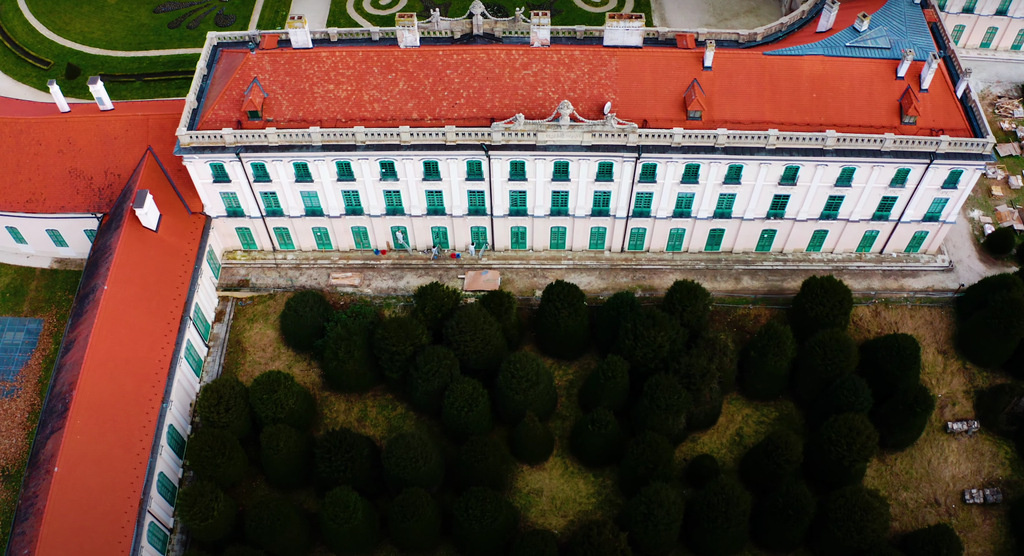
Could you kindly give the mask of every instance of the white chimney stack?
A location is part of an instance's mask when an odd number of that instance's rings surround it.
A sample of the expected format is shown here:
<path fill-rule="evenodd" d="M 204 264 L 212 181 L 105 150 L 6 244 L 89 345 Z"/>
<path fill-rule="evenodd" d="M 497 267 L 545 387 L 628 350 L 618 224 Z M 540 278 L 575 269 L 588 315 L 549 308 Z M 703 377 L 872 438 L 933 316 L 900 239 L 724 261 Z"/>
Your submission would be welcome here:
<path fill-rule="evenodd" d="M 418 22 L 416 13 L 410 12 L 401 12 L 396 15 L 396 37 L 400 48 L 415 48 L 420 46 L 420 36 L 418 28 Z"/>
<path fill-rule="evenodd" d="M 311 35 L 305 16 L 300 14 L 290 14 L 287 19 L 286 26 L 292 48 L 301 49 L 313 48 Z"/>
<path fill-rule="evenodd" d="M 114 109 L 114 107 L 99 76 L 91 76 L 88 80 L 88 86 L 90 91 L 101 111 L 105 111 Z"/>
<path fill-rule="evenodd" d="M 70 112 L 70 108 L 59 86 L 56 82 L 56 80 L 50 79 L 47 84 L 50 92 L 60 112 L 65 113 Z"/>
<path fill-rule="evenodd" d="M 641 13 L 623 13 L 607 12 L 604 28 L 603 46 L 636 47 L 642 47 L 645 31 L 645 15 Z"/>
<path fill-rule="evenodd" d="M 840 3 L 836 0 L 827 0 L 823 7 L 819 20 L 816 32 L 820 33 L 831 30 L 834 25 L 840 5 Z"/>
<path fill-rule="evenodd" d="M 897 69 L 897 79 L 903 80 L 914 58 L 914 51 L 911 49 L 905 49 L 901 51 L 902 53 L 902 57 Z"/>
<path fill-rule="evenodd" d="M 956 86 L 956 94 L 957 98 L 962 97 L 969 83 L 969 80 L 972 74 L 972 68 L 965 68 Z"/>
<path fill-rule="evenodd" d="M 157 231 L 161 217 L 159 210 L 149 190 L 143 189 L 137 191 L 133 204 L 134 211 L 143 226 L 153 231 Z"/>
<path fill-rule="evenodd" d="M 715 52 L 715 40 L 707 40 L 705 43 L 705 52 L 703 58 L 703 67 L 704 71 L 709 71 L 712 69 L 712 65 Z"/>
<path fill-rule="evenodd" d="M 928 89 L 936 72 L 940 62 L 939 58 L 936 52 L 932 51 L 929 56 L 921 73 L 921 77 L 920 88 L 921 92 L 927 92 Z"/>
<path fill-rule="evenodd" d="M 530 11 L 530 43 L 531 47 L 550 47 L 551 17 L 550 11 Z"/>
<path fill-rule="evenodd" d="M 871 15 L 865 12 L 860 12 L 857 16 L 856 20 L 854 24 L 854 28 L 859 32 L 863 32 L 867 30 L 869 26 L 871 18 Z"/>

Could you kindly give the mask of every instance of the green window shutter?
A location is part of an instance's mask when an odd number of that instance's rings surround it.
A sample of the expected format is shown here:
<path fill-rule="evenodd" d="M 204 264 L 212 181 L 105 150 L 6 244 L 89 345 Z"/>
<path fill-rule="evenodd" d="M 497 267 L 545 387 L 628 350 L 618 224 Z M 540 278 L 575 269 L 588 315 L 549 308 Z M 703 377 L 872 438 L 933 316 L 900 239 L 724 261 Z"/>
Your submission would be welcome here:
<path fill-rule="evenodd" d="M 673 213 L 673 217 L 680 218 L 690 218 L 692 215 L 692 208 L 695 196 L 695 193 L 678 193 Z"/>
<path fill-rule="evenodd" d="M 525 161 L 519 160 L 514 160 L 509 162 L 509 181 L 524 181 L 527 179 L 526 172 L 526 165 Z"/>
<path fill-rule="evenodd" d="M 799 166 L 789 165 L 791 166 L 786 166 L 782 175 L 779 182 L 780 185 L 794 185 L 797 183 L 799 171 Z"/>
<path fill-rule="evenodd" d="M 232 192 L 220 192 L 220 196 L 224 205 L 227 217 L 241 217 L 245 216 L 244 210 L 242 208 L 240 202 L 236 193 Z"/>
<path fill-rule="evenodd" d="M 157 491 L 160 496 L 173 507 L 175 504 L 178 488 L 168 476 L 162 472 L 158 472 L 157 483 Z"/>
<path fill-rule="evenodd" d="M 755 248 L 755 252 L 770 252 L 777 234 L 777 230 L 773 229 L 766 229 L 761 232 Z"/>
<path fill-rule="evenodd" d="M 589 250 L 604 250 L 606 246 L 607 228 L 602 226 L 595 226 L 590 228 Z"/>
<path fill-rule="evenodd" d="M 205 316 L 201 308 L 198 303 L 194 305 L 194 309 L 192 315 L 193 322 L 203 339 L 208 342 L 211 329 L 211 325 L 209 321 Z"/>
<path fill-rule="evenodd" d="M 323 212 L 317 192 L 313 191 L 301 191 L 300 194 L 306 216 L 323 216 Z"/>
<path fill-rule="evenodd" d="M 598 163 L 597 173 L 595 181 L 602 182 L 606 182 L 613 181 L 614 177 L 614 162 L 603 161 Z"/>
<path fill-rule="evenodd" d="M 46 229 L 47 234 L 55 246 L 59 248 L 64 248 L 69 247 L 67 243 L 60 232 L 55 229 Z"/>
<path fill-rule="evenodd" d="M 942 185 L 942 189 L 957 189 L 961 178 L 963 174 L 963 169 L 955 169 L 950 171 Z"/>
<path fill-rule="evenodd" d="M 266 216 L 270 216 L 275 217 L 284 215 L 277 193 L 264 191 L 259 193 L 264 206 Z"/>
<path fill-rule="evenodd" d="M 929 233 L 928 231 L 916 231 L 912 236 L 907 246 L 904 251 L 904 253 L 918 253 L 920 250 Z"/>
<path fill-rule="evenodd" d="M 435 226 L 431 228 L 432 245 L 439 247 L 441 249 L 450 249 L 449 245 L 448 232 L 446 226 Z"/>
<path fill-rule="evenodd" d="M 483 181 L 484 177 L 482 166 L 482 161 L 478 160 L 468 160 L 466 164 L 466 181 Z"/>
<path fill-rule="evenodd" d="M 721 228 L 710 229 L 704 250 L 706 252 L 715 252 L 720 251 L 725 234 L 725 230 Z"/>
<path fill-rule="evenodd" d="M 655 183 L 657 180 L 657 163 L 645 163 L 641 165 L 641 170 L 639 176 L 639 183 Z"/>
<path fill-rule="evenodd" d="M 828 235 L 828 230 L 815 230 L 812 234 L 805 252 L 821 252 L 825 241 Z"/>
<path fill-rule="evenodd" d="M 229 183 L 231 180 L 224 164 L 222 163 L 210 163 L 209 167 L 210 167 L 214 184 L 215 183 Z"/>
<path fill-rule="evenodd" d="M 308 163 L 304 162 L 295 162 L 293 165 L 295 181 L 301 183 L 308 183 L 313 181 L 310 169 Z"/>
<path fill-rule="evenodd" d="M 513 226 L 510 231 L 511 245 L 511 249 L 516 250 L 527 250 L 527 229 L 523 226 Z"/>
<path fill-rule="evenodd" d="M 955 25 L 950 35 L 952 41 L 954 45 L 959 45 L 959 42 L 965 30 L 965 25 L 959 24 Z"/>
<path fill-rule="evenodd" d="M 439 181 L 441 178 L 438 161 L 434 160 L 425 160 L 423 163 L 423 181 Z"/>
<path fill-rule="evenodd" d="M 740 184 L 742 180 L 743 165 L 739 164 L 732 164 L 734 165 L 729 165 L 723 183 L 726 184 Z"/>
<path fill-rule="evenodd" d="M 898 168 L 889 184 L 890 187 L 899 188 L 905 187 L 911 170 L 908 168 Z"/>
<path fill-rule="evenodd" d="M 352 165 L 350 161 L 336 161 L 336 172 L 338 181 L 355 181 L 355 179 Z"/>
<path fill-rule="evenodd" d="M 161 555 L 165 555 L 167 551 L 169 542 L 169 534 L 159 525 L 154 521 L 150 521 L 147 527 L 146 538 L 147 536 L 147 543 Z"/>
<path fill-rule="evenodd" d="M 487 228 L 483 226 L 474 226 L 470 228 L 471 241 L 477 250 L 489 247 Z"/>
<path fill-rule="evenodd" d="M 467 192 L 468 210 L 468 214 L 474 216 L 481 216 L 487 214 L 486 199 L 485 191 L 481 190 L 471 190 Z"/>
<path fill-rule="evenodd" d="M 700 164 L 691 163 L 685 165 L 681 181 L 684 184 L 695 184 L 699 183 L 700 168 Z"/>
<path fill-rule="evenodd" d="M 883 196 L 880 201 L 872 217 L 872 220 L 879 221 L 885 221 L 890 218 L 892 209 L 893 209 L 898 199 L 898 196 Z"/>
<path fill-rule="evenodd" d="M 184 354 L 184 357 L 189 366 L 197 378 L 201 377 L 204 361 L 190 340 L 186 339 Z"/>
<path fill-rule="evenodd" d="M 630 230 L 630 233 L 627 246 L 627 250 L 632 251 L 644 251 L 646 234 L 647 229 L 642 227 L 635 227 Z"/>
<path fill-rule="evenodd" d="M 285 250 L 294 250 L 295 248 L 289 229 L 285 227 L 276 227 L 272 229 L 280 249 Z"/>
<path fill-rule="evenodd" d="M 922 219 L 925 222 L 938 222 L 950 198 L 938 197 L 933 200 Z"/>
<path fill-rule="evenodd" d="M 398 180 L 396 168 L 394 161 L 386 160 L 379 161 L 379 164 L 381 181 L 396 181 Z"/>
<path fill-rule="evenodd" d="M 91 245 L 93 243 L 94 243 L 97 232 L 97 230 L 95 229 L 87 229 L 83 231 Z"/>
<path fill-rule="evenodd" d="M 265 163 L 259 162 L 255 162 L 251 164 L 253 176 L 253 181 L 259 183 L 266 182 L 270 182 L 271 180 L 268 169 Z"/>
<path fill-rule="evenodd" d="M 396 249 L 406 249 L 411 247 L 411 239 L 405 226 L 392 226 L 391 231 L 393 243 Z"/>
<path fill-rule="evenodd" d="M 685 228 L 672 228 L 669 232 L 666 247 L 666 252 L 681 252 L 685 237 Z"/>
<path fill-rule="evenodd" d="M 785 218 L 785 213 L 791 196 L 787 194 L 775 194 L 772 199 L 766 218 L 771 219 L 778 219 Z"/>
<path fill-rule="evenodd" d="M 563 216 L 568 215 L 568 207 L 569 191 L 552 191 L 551 211 L 550 216 Z"/>
<path fill-rule="evenodd" d="M 569 163 L 568 161 L 554 161 L 553 168 L 552 181 L 570 181 Z"/>
<path fill-rule="evenodd" d="M 939 10 L 944 10 L 946 6 L 948 0 L 938 0 L 938 6 Z"/>
<path fill-rule="evenodd" d="M 186 441 L 183 435 L 177 430 L 173 424 L 169 424 L 166 435 L 167 444 L 173 452 L 176 455 L 180 458 L 184 457 L 186 445 Z"/>
<path fill-rule="evenodd" d="M 1001 16 L 1005 16 L 1008 14 L 1009 8 L 1013 0 L 1001 0 L 1001 1 L 994 15 Z"/>
<path fill-rule="evenodd" d="M 830 195 L 827 200 L 820 216 L 820 220 L 837 220 L 842 205 L 845 198 L 843 195 Z"/>
<path fill-rule="evenodd" d="M 961 13 L 974 13 L 975 8 L 978 0 L 966 0 Z"/>
<path fill-rule="evenodd" d="M 566 246 L 566 227 L 562 226 L 555 226 L 550 228 L 550 236 L 549 249 L 554 250 L 564 250 Z"/>
<path fill-rule="evenodd" d="M 991 47 L 993 41 L 995 36 L 998 31 L 998 27 L 992 26 L 987 28 L 979 48 L 986 49 Z"/>
<path fill-rule="evenodd" d="M 23 236 L 18 228 L 11 226 L 6 226 L 5 228 L 12 238 L 16 244 L 23 245 L 27 245 L 27 242 Z"/>
<path fill-rule="evenodd" d="M 394 190 L 385 190 L 383 192 L 385 203 L 385 210 L 387 215 L 404 215 L 405 213 L 400 191 Z"/>
<path fill-rule="evenodd" d="M 358 190 L 342 190 L 342 197 L 345 207 L 345 211 L 347 215 L 363 215 L 364 211 L 361 205 L 361 199 Z"/>
<path fill-rule="evenodd" d="M 527 205 L 527 192 L 523 190 L 509 191 L 509 216 L 526 216 L 528 212 Z"/>
<path fill-rule="evenodd" d="M 637 192 L 635 196 L 634 202 L 633 217 L 650 217 L 653 200 L 653 192 Z"/>
<path fill-rule="evenodd" d="M 879 230 L 866 230 L 856 249 L 856 253 L 870 253 L 879 234 Z"/>
<path fill-rule="evenodd" d="M 208 248 L 206 255 L 206 261 L 212 273 L 215 278 L 219 279 L 221 271 L 221 264 L 218 259 L 212 248 Z"/>
<path fill-rule="evenodd" d="M 235 230 L 240 243 L 243 250 L 256 250 L 258 247 L 254 239 L 251 229 L 247 227 L 236 227 Z"/>
<path fill-rule="evenodd" d="M 732 218 L 732 211 L 736 196 L 736 194 L 730 193 L 721 193 L 719 195 L 713 217 L 716 218 Z"/>
<path fill-rule="evenodd" d="M 358 250 L 367 250 L 372 249 L 367 228 L 363 226 L 353 226 L 351 229 L 353 238 L 354 248 Z"/>
<path fill-rule="evenodd" d="M 442 215 L 446 214 L 444 203 L 443 191 L 438 190 L 429 190 L 424 192 L 427 206 L 426 210 L 428 215 Z"/>
<path fill-rule="evenodd" d="M 1011 50 L 1016 51 L 1021 50 L 1024 45 L 1024 28 L 1017 33 L 1011 46 Z"/>
<path fill-rule="evenodd" d="M 835 184 L 836 187 L 851 187 L 856 168 L 852 167 L 843 167 L 840 173 Z"/>
<path fill-rule="evenodd" d="M 610 207 L 611 191 L 595 191 L 593 195 L 593 199 L 591 215 L 597 217 L 610 215 Z"/>
<path fill-rule="evenodd" d="M 325 227 L 313 227 L 312 231 L 315 241 L 318 250 L 333 250 L 333 245 L 331 241 L 328 229 Z"/>

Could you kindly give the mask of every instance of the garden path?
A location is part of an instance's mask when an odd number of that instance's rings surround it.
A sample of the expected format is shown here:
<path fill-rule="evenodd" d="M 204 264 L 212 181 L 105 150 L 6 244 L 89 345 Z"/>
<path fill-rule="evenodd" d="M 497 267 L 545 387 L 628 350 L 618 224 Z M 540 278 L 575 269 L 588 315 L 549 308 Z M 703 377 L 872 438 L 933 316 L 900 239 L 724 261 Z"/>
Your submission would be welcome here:
<path fill-rule="evenodd" d="M 256 3 L 254 5 L 251 17 L 247 29 L 250 31 L 256 30 L 258 23 L 259 17 L 263 8 L 264 0 L 256 0 Z"/>
<path fill-rule="evenodd" d="M 309 30 L 318 30 L 327 28 L 327 21 L 331 3 L 330 0 L 292 0 L 291 8 L 289 13 L 294 14 L 301 14 L 305 16 Z M 372 25 L 365 23 L 356 19 L 366 27 L 371 27 Z M 354 11 L 353 9 L 348 9 L 351 16 Z M 369 5 L 368 0 L 364 4 Z M 405 5 L 404 1 L 399 4 Z"/>
<path fill-rule="evenodd" d="M 19 82 L 3 73 L 0 73 L 0 96 L 17 99 L 41 102 L 52 102 L 52 97 L 47 93 L 38 90 Z M 68 99 L 70 103 L 73 99 Z"/>

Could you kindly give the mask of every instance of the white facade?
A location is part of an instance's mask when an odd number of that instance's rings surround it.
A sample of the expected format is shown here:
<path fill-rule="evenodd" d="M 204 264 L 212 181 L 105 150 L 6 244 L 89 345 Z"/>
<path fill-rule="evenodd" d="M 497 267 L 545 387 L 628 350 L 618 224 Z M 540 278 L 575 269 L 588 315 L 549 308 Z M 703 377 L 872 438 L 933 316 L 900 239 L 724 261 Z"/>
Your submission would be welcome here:
<path fill-rule="evenodd" d="M 947 0 L 943 2 L 937 2 L 945 28 L 953 43 L 959 48 L 1003 51 L 1007 53 L 1020 52 L 1024 46 L 1024 0 Z"/>
<path fill-rule="evenodd" d="M 30 266 L 48 267 L 53 259 L 85 259 L 88 255 L 99 224 L 100 215 L 92 214 L 35 214 L 0 212 L 0 259 L 9 258 L 21 265 Z"/>

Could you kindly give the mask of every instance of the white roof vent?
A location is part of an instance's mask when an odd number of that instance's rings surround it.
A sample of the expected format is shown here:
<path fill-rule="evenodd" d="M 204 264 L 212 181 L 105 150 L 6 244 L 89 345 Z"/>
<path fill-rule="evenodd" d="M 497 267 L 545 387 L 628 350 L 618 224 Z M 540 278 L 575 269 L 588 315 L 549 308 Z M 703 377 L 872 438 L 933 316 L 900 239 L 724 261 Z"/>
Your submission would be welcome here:
<path fill-rule="evenodd" d="M 161 214 L 149 190 L 143 189 L 137 191 L 133 204 L 133 208 L 137 217 L 143 226 L 153 231 L 157 231 L 161 217 Z"/>

